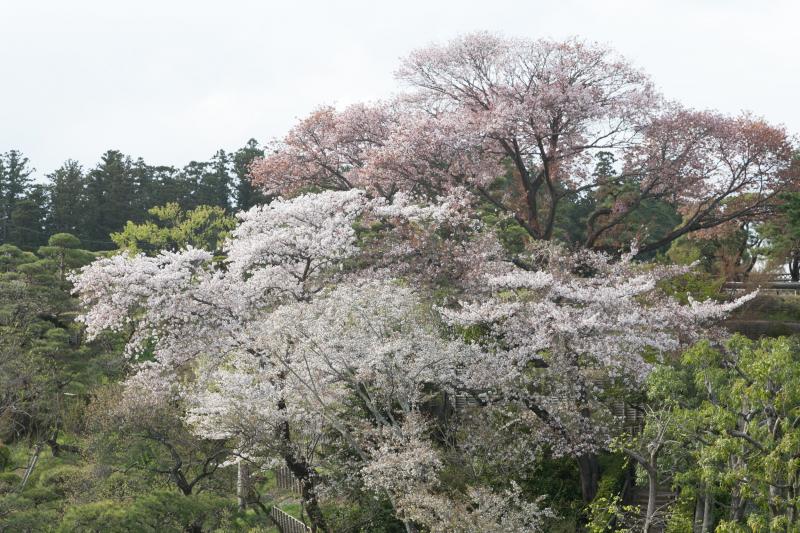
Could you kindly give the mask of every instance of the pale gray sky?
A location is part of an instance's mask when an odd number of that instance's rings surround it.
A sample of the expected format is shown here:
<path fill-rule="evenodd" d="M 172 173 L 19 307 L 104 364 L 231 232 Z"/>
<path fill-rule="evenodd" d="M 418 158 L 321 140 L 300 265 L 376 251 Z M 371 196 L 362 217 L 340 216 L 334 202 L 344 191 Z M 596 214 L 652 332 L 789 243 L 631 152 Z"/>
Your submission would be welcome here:
<path fill-rule="evenodd" d="M 517 0 L 291 1 L 205 0 L 0 0 L 0 152 L 15 148 L 23 151 L 42 175 L 72 157 L 92 167 L 105 149 L 116 148 L 152 163 L 177 164 L 209 158 L 217 148 L 236 149 L 252 136 L 263 142 L 284 133 L 296 119 L 322 103 L 344 104 L 386 96 L 397 88 L 392 76 L 399 59 L 415 48 L 473 30 L 488 30 L 519 37 L 579 37 L 608 43 L 650 73 L 662 93 L 693 107 L 719 109 L 733 114 L 746 109 L 800 133 L 800 63 L 797 40 L 800 2 L 789 0 L 740 1 L 736 0 Z"/>

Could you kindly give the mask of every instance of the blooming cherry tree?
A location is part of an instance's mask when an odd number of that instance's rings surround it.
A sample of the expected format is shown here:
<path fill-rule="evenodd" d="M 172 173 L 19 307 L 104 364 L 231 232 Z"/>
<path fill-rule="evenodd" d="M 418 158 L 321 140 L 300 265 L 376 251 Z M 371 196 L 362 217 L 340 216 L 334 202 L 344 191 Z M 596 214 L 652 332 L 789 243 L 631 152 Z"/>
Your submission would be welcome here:
<path fill-rule="evenodd" d="M 608 48 L 575 40 L 564 41 L 508 39 L 479 32 L 416 51 L 403 61 L 396 75 L 407 89 L 396 98 L 372 105 L 360 104 L 339 112 L 329 107 L 316 111 L 293 128 L 268 156 L 253 164 L 252 179 L 270 192 L 290 193 L 310 187 L 359 188 L 388 199 L 400 190 L 433 198 L 462 187 L 511 218 L 534 239 L 552 239 L 560 210 L 580 195 L 608 196 L 613 189 L 625 192 L 601 200 L 585 218 L 585 247 L 613 250 L 624 244 L 614 238 L 622 227 L 655 202 L 678 211 L 685 219 L 679 227 L 652 236 L 642 227 L 640 252 L 655 250 L 690 232 L 708 230 L 734 219 L 744 222 L 772 209 L 776 195 L 797 181 L 797 169 L 793 162 L 793 142 L 784 129 L 748 115 L 732 118 L 717 113 L 686 110 L 675 104 L 665 104 L 646 75 Z M 621 163 L 607 173 L 593 172 L 602 152 Z"/>
<path fill-rule="evenodd" d="M 569 254 L 544 245 L 513 267 L 489 229 L 474 222 L 469 194 L 459 189 L 420 206 L 412 193 L 397 191 L 390 199 L 373 197 L 358 188 L 279 199 L 240 215 L 241 222 L 224 246 L 225 258 L 216 262 L 210 253 L 194 249 L 151 256 L 121 254 L 94 262 L 74 277 L 75 288 L 87 310 L 84 318 L 90 336 L 107 329 L 129 331 L 128 354 L 152 354 L 153 360 L 131 378 L 131 385 L 156 395 L 178 394 L 187 407 L 186 420 L 203 437 L 236 439 L 239 454 L 252 460 L 281 460 L 301 482 L 304 505 L 316 530 L 329 530 L 317 499 L 324 481 L 318 471 L 349 470 L 348 489 L 370 491 L 387 499 L 410 532 L 421 526 L 438 531 L 473 531 L 446 509 L 461 509 L 488 530 L 524 531 L 539 528 L 549 513 L 539 502 L 524 501 L 513 486 L 505 496 L 478 484 L 460 495 L 441 490 L 439 474 L 447 460 L 435 435 L 446 422 L 434 406 L 464 393 L 478 399 L 477 417 L 511 419 L 528 429 L 518 433 L 516 448 L 551 448 L 556 454 L 574 456 L 585 468 L 592 453 L 606 445 L 611 426 L 602 391 L 610 380 L 629 387 L 638 385 L 650 369 L 648 358 L 671 352 L 703 331 L 702 323 L 719 317 L 736 304 L 693 303 L 685 307 L 657 292 L 658 281 L 683 270 L 638 267 L 629 254 L 620 262 L 598 253 Z M 448 261 L 450 251 L 469 280 L 453 280 L 464 300 L 458 307 L 435 300 L 437 282 L 425 283 L 428 269 L 415 267 L 414 259 Z M 389 247 L 374 246 L 363 237 L 364 227 L 374 227 Z M 442 234 L 462 240 L 454 247 L 443 246 Z"/>
<path fill-rule="evenodd" d="M 104 329 L 131 329 L 127 350 L 130 355 L 152 352 L 156 362 L 143 368 L 154 386 L 163 380 L 183 385 L 186 400 L 203 391 L 218 377 L 218 368 L 245 354 L 256 359 L 264 357 L 255 347 L 243 326 L 267 319 L 270 313 L 282 304 L 309 300 L 339 275 L 338 263 L 356 252 L 353 223 L 368 203 L 359 190 L 329 192 L 273 202 L 268 206 L 256 207 L 241 215 L 241 223 L 226 246 L 226 262 L 214 266 L 211 253 L 193 249 L 177 252 L 165 252 L 155 257 L 120 255 L 96 261 L 74 277 L 75 290 L 88 310 L 84 318 L 90 338 Z M 271 393 L 270 401 L 263 404 L 266 419 L 273 430 L 274 454 L 282 458 L 304 484 L 304 496 L 309 512 L 319 528 L 326 529 L 316 502 L 312 470 L 293 442 L 284 412 L 290 407 L 277 382 L 263 384 L 262 393 Z M 253 384 L 246 376 L 228 373 L 224 376 L 225 384 L 243 389 Z"/>
<path fill-rule="evenodd" d="M 592 458 L 595 452 L 607 446 L 613 427 L 609 404 L 604 399 L 606 387 L 616 383 L 628 389 L 640 388 L 654 361 L 685 346 L 703 334 L 714 334 L 705 327 L 754 296 L 748 295 L 730 303 L 696 302 L 684 306 L 657 291 L 658 282 L 681 273 L 686 269 L 658 267 L 646 269 L 632 262 L 633 252 L 617 262 L 600 253 L 565 254 L 553 246 L 544 246 L 532 259 L 538 270 L 527 270 L 512 266 L 506 273 L 487 276 L 486 293 L 463 302 L 455 309 L 444 309 L 443 314 L 452 325 L 480 330 L 490 357 L 481 356 L 466 367 L 463 384 L 481 403 L 507 410 L 522 424 L 530 426 L 539 443 L 545 443 L 554 454 L 576 457 L 581 470 L 584 497 L 589 501 L 594 495 L 597 471 Z"/>

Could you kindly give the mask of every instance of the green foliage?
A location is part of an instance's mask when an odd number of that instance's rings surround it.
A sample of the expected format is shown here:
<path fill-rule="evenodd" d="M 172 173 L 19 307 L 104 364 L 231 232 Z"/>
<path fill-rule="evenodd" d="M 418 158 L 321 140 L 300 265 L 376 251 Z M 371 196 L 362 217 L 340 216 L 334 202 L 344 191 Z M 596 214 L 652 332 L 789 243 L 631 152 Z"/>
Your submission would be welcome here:
<path fill-rule="evenodd" d="M 171 203 L 166 205 L 148 210 L 150 219 L 140 225 L 129 221 L 121 232 L 112 234 L 111 238 L 118 247 L 131 253 L 144 253 L 153 255 L 163 250 L 176 251 L 190 246 L 220 252 L 223 241 L 236 224 L 235 218 L 226 214 L 222 207 L 200 206 L 190 211 L 183 211 L 177 203 Z"/>
<path fill-rule="evenodd" d="M 97 532 L 111 533 L 136 531 L 141 532 L 182 532 L 196 526 L 205 531 L 212 531 L 230 522 L 229 517 L 236 511 L 232 500 L 208 494 L 187 497 L 173 492 L 158 491 L 137 499 L 129 504 L 107 500 L 90 503 L 69 508 L 60 523 L 58 531 L 66 533 Z"/>
<path fill-rule="evenodd" d="M 38 480 L 39 486 L 50 489 L 62 495 L 63 495 L 81 484 L 88 477 L 88 473 L 82 468 L 78 466 L 67 464 L 62 464 L 49 469 L 41 473 Z"/>
<path fill-rule="evenodd" d="M 777 216 L 766 221 L 758 227 L 759 234 L 767 240 L 764 251 L 774 266 L 787 267 L 794 281 L 800 280 L 800 192 L 785 193 L 781 198 L 782 202 L 779 208 Z"/>
<path fill-rule="evenodd" d="M 116 471 L 111 473 L 106 477 L 97 480 L 97 484 L 94 490 L 97 498 L 122 501 L 132 499 L 141 494 L 145 494 L 153 490 L 165 490 L 169 488 L 169 482 L 160 477 L 144 471 L 140 469 L 130 469 L 124 472 Z"/>
<path fill-rule="evenodd" d="M 620 532 L 629 530 L 623 526 L 626 519 L 633 511 L 631 507 L 622 504 L 622 492 L 625 476 L 628 466 L 626 459 L 621 454 L 605 455 L 602 459 L 602 473 L 598 485 L 597 493 L 594 499 L 587 508 L 588 520 L 587 529 L 592 533 L 605 533 L 611 531 Z"/>
<path fill-rule="evenodd" d="M 618 494 L 602 495 L 598 495 L 589 505 L 588 511 L 590 519 L 587 525 L 587 530 L 591 533 L 607 533 L 612 531 L 616 533 L 629 533 L 634 530 L 623 525 L 629 518 L 638 514 L 638 509 L 632 506 L 622 504 L 622 498 Z"/>
<path fill-rule="evenodd" d="M 264 155 L 264 150 L 259 147 L 258 142 L 254 139 L 250 139 L 245 146 L 234 153 L 232 157 L 232 161 L 233 171 L 237 179 L 236 192 L 236 207 L 240 210 L 246 210 L 256 205 L 267 203 L 268 199 L 259 189 L 253 186 L 249 178 L 250 170 L 250 166 L 255 159 Z"/>
<path fill-rule="evenodd" d="M 58 233 L 51 236 L 48 240 L 48 245 L 51 247 L 63 249 L 73 249 L 78 248 L 81 244 L 80 239 L 69 233 Z"/>
<path fill-rule="evenodd" d="M 203 205 L 218 207 L 227 211 L 235 204 L 238 209 L 246 209 L 269 200 L 249 181 L 249 168 L 254 159 L 263 155 L 263 149 L 252 138 L 245 146 L 230 155 L 220 149 L 206 162 L 193 161 L 182 168 L 151 165 L 116 150 L 105 151 L 95 168 L 84 169 L 77 161 L 68 160 L 59 168 L 47 176 L 45 184 L 33 184 L 30 162 L 20 152 L 13 150 L 0 155 L 0 244 L 13 244 L 23 249 L 34 250 L 43 245 L 47 235 L 66 232 L 75 235 L 93 250 L 106 250 L 115 247 L 108 235 L 122 230 L 127 222 L 142 223 L 149 207 L 177 202 L 183 210 L 191 210 Z"/>
<path fill-rule="evenodd" d="M 74 415 L 83 404 L 81 395 L 88 393 L 87 385 L 106 379 L 112 369 L 105 363 L 115 355 L 100 343 L 89 346 L 81 343 L 81 327 L 73 322 L 78 304 L 70 294 L 71 287 L 65 276 L 69 271 L 86 264 L 94 258 L 93 254 L 79 248 L 81 242 L 70 234 L 57 234 L 35 254 L 10 245 L 0 245 L 0 415 L 0 439 L 7 441 L 28 437 L 35 441 L 43 441 L 53 438 L 65 425 L 68 413 Z"/>
<path fill-rule="evenodd" d="M 10 466 L 11 462 L 11 452 L 9 448 L 4 444 L 0 443 L 0 473 Z"/>
<path fill-rule="evenodd" d="M 45 487 L 32 487 L 27 489 L 22 493 L 24 497 L 31 501 L 36 506 L 44 503 L 58 500 L 62 495 L 56 491 Z"/>
<path fill-rule="evenodd" d="M 58 169 L 48 176 L 49 182 L 47 188 L 49 199 L 50 214 L 46 222 L 49 230 L 56 233 L 66 232 L 76 234 L 81 231 L 85 212 L 87 208 L 86 200 L 83 194 L 84 182 L 83 170 L 77 161 L 68 160 Z"/>
<path fill-rule="evenodd" d="M 0 472 L 0 494 L 2 494 L 14 491 L 19 486 L 21 482 L 21 478 L 16 474 L 12 472 Z"/>
<path fill-rule="evenodd" d="M 362 497 L 351 503 L 339 502 L 328 504 L 323 508 L 330 527 L 334 531 L 342 533 L 359 533 L 363 532 L 388 533 L 402 533 L 406 531 L 405 526 L 396 518 L 389 502 L 384 498 Z"/>
<path fill-rule="evenodd" d="M 0 531 L 4 532 L 23 533 L 46 533 L 55 531 L 54 526 L 58 521 L 58 512 L 53 509 L 37 507 L 33 506 L 33 503 L 23 499 L 19 499 L 16 503 L 25 502 L 32 507 L 12 513 L 4 517 L 2 522 L 0 522 Z M 0 508 L 2 508 L 2 502 L 0 502 Z"/>
<path fill-rule="evenodd" d="M 666 524 L 665 533 L 683 533 L 694 530 L 693 528 L 695 505 L 694 497 L 687 497 L 682 494 L 677 503 L 672 506 Z"/>
<path fill-rule="evenodd" d="M 747 307 L 736 315 L 759 320 L 777 321 L 775 322 L 784 321 L 795 322 L 800 320 L 800 295 L 786 294 L 772 295 L 766 294 L 760 296 L 748 303 Z"/>
<path fill-rule="evenodd" d="M 748 228 L 744 227 L 728 229 L 712 235 L 696 234 L 681 237 L 674 240 L 665 255 L 676 264 L 694 265 L 696 273 L 704 273 L 710 277 L 726 280 L 738 279 L 749 272 L 753 266 L 759 252 L 755 247 L 753 236 Z"/>
<path fill-rule="evenodd" d="M 716 531 L 793 531 L 798 527 L 792 508 L 793 497 L 788 491 L 800 474 L 800 462 L 797 457 L 800 435 L 796 422 L 800 407 L 800 340 L 789 338 L 766 338 L 754 341 L 736 334 L 722 346 L 706 341 L 700 342 L 684 353 L 679 365 L 657 368 L 650 377 L 648 399 L 660 408 L 648 416 L 645 435 L 653 420 L 670 420 L 660 468 L 673 472 L 673 484 L 680 488 L 682 499 L 677 505 L 671 519 L 670 531 L 680 531 L 691 522 L 694 498 L 709 493 L 722 508 L 713 508 L 714 518 L 721 520 Z"/>
<path fill-rule="evenodd" d="M 687 303 L 690 297 L 696 301 L 714 300 L 718 300 L 722 299 L 721 291 L 726 279 L 701 272 L 691 272 L 665 280 L 659 281 L 659 288 L 667 295 L 674 297 L 683 304 Z"/>
<path fill-rule="evenodd" d="M 33 202 L 23 203 L 30 186 L 32 170 L 26 157 L 15 149 L 0 155 L 0 244 L 14 242 L 24 246 L 30 236 L 29 232 L 36 232 L 38 228 L 21 225 L 29 223 L 26 211 L 33 206 Z M 33 189 L 35 195 L 39 195 L 38 189 Z"/>

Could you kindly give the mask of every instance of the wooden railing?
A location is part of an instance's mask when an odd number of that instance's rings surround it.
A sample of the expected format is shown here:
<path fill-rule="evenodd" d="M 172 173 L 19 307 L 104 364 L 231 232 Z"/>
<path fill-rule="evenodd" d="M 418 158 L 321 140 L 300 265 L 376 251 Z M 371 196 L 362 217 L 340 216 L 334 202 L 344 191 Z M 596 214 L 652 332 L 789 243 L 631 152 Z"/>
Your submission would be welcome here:
<path fill-rule="evenodd" d="M 472 395 L 466 394 L 455 394 L 454 399 L 455 409 L 458 411 L 462 411 L 469 406 L 475 406 L 479 405 L 479 401 Z"/>
<path fill-rule="evenodd" d="M 296 518 L 288 514 L 277 507 L 273 506 L 270 511 L 270 517 L 282 533 L 311 533 L 312 529 Z"/>
<path fill-rule="evenodd" d="M 726 282 L 723 287 L 724 290 L 734 293 L 743 292 L 750 292 L 756 289 L 763 293 L 773 293 L 777 294 L 786 293 L 795 295 L 800 294 L 800 282 L 782 281 L 770 281 L 772 282 L 759 283 L 737 282 Z"/>
<path fill-rule="evenodd" d="M 280 466 L 274 469 L 278 488 L 290 491 L 298 495 L 302 495 L 302 487 L 301 483 L 290 471 L 286 466 Z"/>
<path fill-rule="evenodd" d="M 615 401 L 609 406 L 613 416 L 621 422 L 624 429 L 635 435 L 641 432 L 644 426 L 644 412 L 640 409 L 623 401 Z"/>

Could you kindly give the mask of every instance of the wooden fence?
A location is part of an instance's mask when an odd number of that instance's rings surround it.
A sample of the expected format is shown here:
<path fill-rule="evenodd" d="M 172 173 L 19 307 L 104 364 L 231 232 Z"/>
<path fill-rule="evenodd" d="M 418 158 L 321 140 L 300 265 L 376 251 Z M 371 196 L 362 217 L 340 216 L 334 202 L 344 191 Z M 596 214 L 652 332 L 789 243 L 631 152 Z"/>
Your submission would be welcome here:
<path fill-rule="evenodd" d="M 283 533 L 311 533 L 312 529 L 296 518 L 288 514 L 277 507 L 273 506 L 270 512 L 270 517 L 280 530 Z"/>
<path fill-rule="evenodd" d="M 615 401 L 609 406 L 613 416 L 621 422 L 624 429 L 635 435 L 641 432 L 644 426 L 645 412 L 623 401 Z"/>
<path fill-rule="evenodd" d="M 301 483 L 290 471 L 287 467 L 282 465 L 274 469 L 276 477 L 276 483 L 278 488 L 290 491 L 298 495 L 302 495 L 302 487 Z"/>
<path fill-rule="evenodd" d="M 455 407 L 456 411 L 461 411 L 465 410 L 469 406 L 475 406 L 479 405 L 479 402 L 474 396 L 466 394 L 456 394 L 454 398 Z"/>
<path fill-rule="evenodd" d="M 759 284 L 757 283 L 733 282 L 728 282 L 724 284 L 723 289 L 734 294 L 742 292 L 750 292 L 757 289 L 763 294 L 792 294 L 796 295 L 800 293 L 800 283 L 789 281 L 774 281 Z"/>

